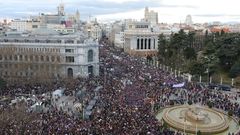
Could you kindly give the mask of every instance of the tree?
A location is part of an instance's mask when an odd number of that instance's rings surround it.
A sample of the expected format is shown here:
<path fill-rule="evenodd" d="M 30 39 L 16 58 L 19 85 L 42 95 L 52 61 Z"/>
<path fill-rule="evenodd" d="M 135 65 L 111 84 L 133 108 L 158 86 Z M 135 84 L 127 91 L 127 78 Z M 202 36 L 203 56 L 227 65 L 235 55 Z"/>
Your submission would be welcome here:
<path fill-rule="evenodd" d="M 240 75 L 240 60 L 238 60 L 231 68 L 229 72 L 229 76 L 232 78 L 235 78 Z"/>
<path fill-rule="evenodd" d="M 166 63 L 167 52 L 168 46 L 167 47 L 168 41 L 167 42 L 166 37 L 162 34 L 159 35 L 158 46 L 158 58 L 160 62 Z"/>
<path fill-rule="evenodd" d="M 237 77 L 239 75 L 238 72 L 238 62 L 240 55 L 240 50 L 239 43 L 240 45 L 240 40 L 239 38 L 240 34 L 232 33 L 221 33 L 221 35 L 217 37 L 216 36 L 215 45 L 215 56 L 218 60 L 218 65 L 217 65 L 221 71 L 222 72 L 228 73 L 231 78 L 233 77 Z"/>
<path fill-rule="evenodd" d="M 190 73 L 190 74 L 195 75 L 202 75 L 205 71 L 205 69 L 204 64 L 197 61 L 193 61 L 195 62 L 192 62 L 188 68 L 188 69 Z"/>
<path fill-rule="evenodd" d="M 184 49 L 183 53 L 184 57 L 188 60 L 192 60 L 196 59 L 196 55 L 197 56 L 196 52 L 193 48 L 189 47 L 188 47 Z"/>
<path fill-rule="evenodd" d="M 193 44 L 195 36 L 196 33 L 194 32 L 189 32 L 187 35 L 186 40 L 188 48 L 189 47 L 193 47 Z"/>
<path fill-rule="evenodd" d="M 217 54 L 217 49 L 216 45 L 213 41 L 209 41 L 206 45 L 203 50 L 203 55 L 200 59 L 201 63 L 203 63 L 204 67 L 206 68 L 205 71 L 207 71 L 209 76 L 210 76 L 217 72 L 219 61 Z"/>

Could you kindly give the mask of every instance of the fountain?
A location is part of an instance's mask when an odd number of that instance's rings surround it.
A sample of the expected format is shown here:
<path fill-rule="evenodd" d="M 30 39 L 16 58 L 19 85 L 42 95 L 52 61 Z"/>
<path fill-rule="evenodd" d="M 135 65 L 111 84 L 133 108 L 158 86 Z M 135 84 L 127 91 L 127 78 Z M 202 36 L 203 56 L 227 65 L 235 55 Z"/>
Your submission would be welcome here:
<path fill-rule="evenodd" d="M 229 127 L 229 123 L 228 116 L 209 108 L 195 105 L 190 106 L 188 105 L 183 105 L 181 106 L 177 106 L 165 109 L 163 113 L 162 119 L 171 127 L 178 130 L 189 133 L 195 133 L 200 130 L 202 134 L 214 134 L 221 133 L 228 129 Z"/>

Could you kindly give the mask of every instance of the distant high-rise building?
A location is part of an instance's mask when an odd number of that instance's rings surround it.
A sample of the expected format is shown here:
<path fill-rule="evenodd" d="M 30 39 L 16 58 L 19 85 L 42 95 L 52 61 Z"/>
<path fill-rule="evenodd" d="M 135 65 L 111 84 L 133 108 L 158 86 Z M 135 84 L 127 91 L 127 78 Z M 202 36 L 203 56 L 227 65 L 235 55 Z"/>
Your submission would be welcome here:
<path fill-rule="evenodd" d="M 145 12 L 144 19 L 148 22 L 149 22 L 153 25 L 158 24 L 158 13 L 153 11 L 154 10 L 149 11 L 148 7 L 145 8 Z"/>
<path fill-rule="evenodd" d="M 65 14 L 64 8 L 64 4 L 62 2 L 58 7 L 58 15 L 64 16 Z"/>
<path fill-rule="evenodd" d="M 75 19 L 76 17 L 76 22 L 79 22 L 80 20 L 80 14 L 78 10 L 76 12 Z"/>
<path fill-rule="evenodd" d="M 185 24 L 189 26 L 191 26 L 193 23 L 191 15 L 187 15 L 186 17 Z"/>

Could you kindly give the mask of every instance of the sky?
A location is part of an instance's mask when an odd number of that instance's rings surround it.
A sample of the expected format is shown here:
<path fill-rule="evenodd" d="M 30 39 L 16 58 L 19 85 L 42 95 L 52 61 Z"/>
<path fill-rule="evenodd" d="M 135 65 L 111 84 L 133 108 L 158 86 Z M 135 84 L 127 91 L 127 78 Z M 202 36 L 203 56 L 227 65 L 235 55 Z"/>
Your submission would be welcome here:
<path fill-rule="evenodd" d="M 92 18 L 96 18 L 100 21 L 110 21 L 124 19 L 140 19 L 144 17 L 144 9 L 147 5 L 150 10 L 158 11 L 159 17 L 159 22 L 168 23 L 177 23 L 184 22 L 187 15 L 191 15 L 194 23 L 201 23 L 217 21 L 224 22 L 240 22 L 239 2 L 236 0 L 0 0 L 0 19 L 7 18 L 26 18 L 32 15 L 37 15 L 40 13 L 56 13 L 58 4 L 62 2 L 65 4 L 65 11 L 70 14 L 76 12 L 76 10 L 79 10 L 81 20 L 88 20 L 90 16 Z"/>

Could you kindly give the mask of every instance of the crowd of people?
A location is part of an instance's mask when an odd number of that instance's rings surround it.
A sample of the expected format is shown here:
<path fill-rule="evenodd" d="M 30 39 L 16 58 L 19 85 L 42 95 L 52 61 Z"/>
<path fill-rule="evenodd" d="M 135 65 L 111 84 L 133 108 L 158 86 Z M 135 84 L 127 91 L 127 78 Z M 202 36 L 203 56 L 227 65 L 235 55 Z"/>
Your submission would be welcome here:
<path fill-rule="evenodd" d="M 77 91 L 85 86 L 87 99 L 91 99 L 94 95 L 93 89 L 102 84 L 103 88 L 98 94 L 99 99 L 93 109 L 90 119 L 84 119 L 73 117 L 53 106 L 46 112 L 35 113 L 33 112 L 23 112 L 21 118 L 15 118 L 16 111 L 21 112 L 17 106 L 11 107 L 12 106 L 6 107 L 0 109 L 1 115 L 6 114 L 3 112 L 10 112 L 5 119 L 1 117 L 1 121 L 8 121 L 2 123 L 0 134 L 68 134 L 111 135 L 113 134 L 118 135 L 182 135 L 182 132 L 172 130 L 166 127 L 163 122 L 156 119 L 156 111 L 167 106 L 174 104 L 183 104 L 191 101 L 194 103 L 202 105 L 207 105 L 211 102 L 213 107 L 225 111 L 232 110 L 235 117 L 239 118 L 240 114 L 240 107 L 238 103 L 233 101 L 238 100 L 238 95 L 230 95 L 219 92 L 211 91 L 204 87 L 200 87 L 194 83 L 186 83 L 183 91 L 172 87 L 173 84 L 177 84 L 186 81 L 181 77 L 176 77 L 171 73 L 160 69 L 149 64 L 146 60 L 131 56 L 121 51 L 120 49 L 109 46 L 103 42 L 103 46 L 100 47 L 100 76 L 82 79 L 77 79 L 69 84 L 71 85 L 61 86 L 66 88 L 64 94 L 67 95 L 77 95 L 72 91 Z M 46 86 L 22 87 L 10 86 L 4 91 L 3 96 L 11 95 L 10 96 L 23 93 L 32 93 L 32 89 L 36 93 L 45 93 L 53 90 L 59 87 L 57 83 L 55 88 L 49 90 Z M 179 102 L 172 102 L 170 97 L 174 95 L 177 98 Z"/>

